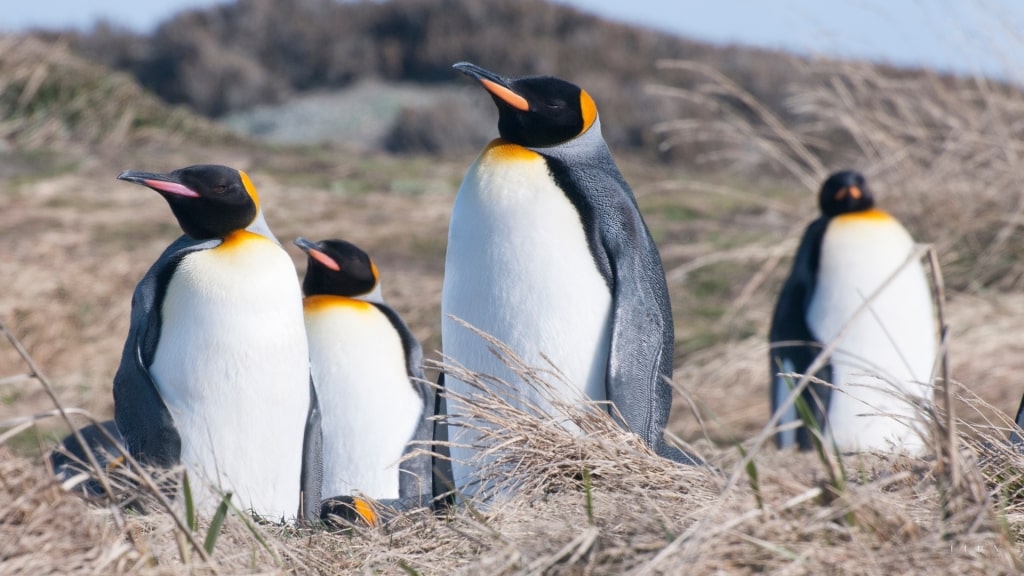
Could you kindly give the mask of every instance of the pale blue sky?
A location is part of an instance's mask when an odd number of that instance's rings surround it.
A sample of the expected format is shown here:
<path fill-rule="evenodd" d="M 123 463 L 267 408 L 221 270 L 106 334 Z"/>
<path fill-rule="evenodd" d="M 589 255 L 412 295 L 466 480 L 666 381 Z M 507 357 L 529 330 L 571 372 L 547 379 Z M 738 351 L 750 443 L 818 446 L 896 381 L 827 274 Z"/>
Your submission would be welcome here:
<path fill-rule="evenodd" d="M 1024 77 L 1024 1 L 1018 0 L 558 0 L 595 13 L 721 43 L 733 42 L 766 47 L 783 48 L 806 54 L 863 58 L 897 64 L 918 65 L 970 73 L 978 72 L 1017 79 Z M 30 2 L 7 2 L 0 16 L 0 29 L 87 27 L 100 17 L 139 31 L 151 30 L 156 24 L 183 8 L 218 4 L 218 0 L 38 0 Z"/>

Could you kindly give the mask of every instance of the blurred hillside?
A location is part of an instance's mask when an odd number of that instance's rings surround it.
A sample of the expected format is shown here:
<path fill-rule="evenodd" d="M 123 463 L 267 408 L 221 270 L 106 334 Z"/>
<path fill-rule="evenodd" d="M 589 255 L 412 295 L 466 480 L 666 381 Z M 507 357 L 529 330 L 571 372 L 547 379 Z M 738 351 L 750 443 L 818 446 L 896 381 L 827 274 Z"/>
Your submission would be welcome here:
<path fill-rule="evenodd" d="M 284 114 L 300 133 L 308 126 L 316 133 L 317 121 L 302 122 L 310 109 L 322 109 L 330 117 L 331 104 L 324 101 L 323 92 L 364 86 L 365 82 L 413 83 L 436 90 L 449 86 L 466 89 L 468 82 L 449 67 L 455 62 L 466 59 L 508 75 L 549 74 L 570 78 L 594 95 L 603 114 L 605 135 L 614 149 L 658 154 L 660 139 L 651 127 L 661 121 L 695 113 L 684 103 L 650 94 L 646 86 L 660 79 L 655 64 L 660 58 L 700 61 L 725 74 L 787 124 L 800 121 L 787 102 L 814 73 L 828 70 L 835 63 L 803 59 L 779 52 L 737 47 L 721 47 L 614 22 L 542 0 L 395 0 L 388 2 L 339 2 L 328 0 L 241 0 L 206 10 L 185 12 L 162 24 L 150 37 L 99 25 L 89 33 L 70 35 L 71 48 L 91 60 L 134 75 L 142 85 L 169 103 L 184 104 L 211 118 L 231 115 L 233 125 L 250 133 L 267 135 L 266 105 L 285 105 Z M 374 115 L 385 125 L 371 131 L 373 146 L 404 152 L 463 152 L 476 149 L 494 129 L 482 112 L 458 113 L 469 97 L 432 97 L 428 94 L 421 99 L 383 98 L 393 106 L 358 109 L 356 113 Z M 715 147 L 694 143 L 676 144 L 669 157 L 687 159 Z M 699 79 L 683 76 L 672 82 L 677 88 L 694 89 Z M 367 132 L 348 134 L 342 125 L 335 133 L 342 139 L 363 139 Z M 695 112 L 704 120 L 718 119 L 721 112 L 712 109 Z M 293 106 L 295 97 L 315 92 L 312 105 L 304 97 L 297 113 Z M 262 104 L 263 116 L 238 115 Z"/>
<path fill-rule="evenodd" d="M 609 21 L 543 0 L 395 0 L 387 2 L 338 2 L 327 0 L 241 0 L 206 10 L 183 12 L 146 37 L 101 25 L 86 33 L 48 32 L 3 54 L 0 60 L 11 80 L 0 86 L 0 136 L 17 147 L 79 142 L 94 151 L 133 146 L 138 138 L 164 134 L 188 143 L 230 137 L 224 127 L 278 144 L 340 143 L 347 149 L 440 155 L 464 161 L 496 132 L 493 106 L 477 87 L 450 68 L 453 61 L 470 60 L 505 74 L 554 74 L 574 80 L 593 94 L 602 111 L 604 135 L 617 155 L 660 161 L 681 173 L 727 176 L 741 190 L 782 184 L 812 194 L 829 171 L 853 167 L 865 172 L 882 194 L 882 203 L 906 223 L 915 237 L 938 245 L 949 284 L 957 288 L 1009 290 L 1024 286 L 1024 236 L 1016 232 L 1024 210 L 1018 184 L 1024 176 L 1024 125 L 1019 121 L 1024 94 L 1015 86 L 979 77 L 961 77 L 854 62 L 804 58 L 781 52 L 711 45 Z M 791 217 L 795 226 L 816 213 L 810 201 Z M 176 105 L 167 113 L 159 100 Z"/>

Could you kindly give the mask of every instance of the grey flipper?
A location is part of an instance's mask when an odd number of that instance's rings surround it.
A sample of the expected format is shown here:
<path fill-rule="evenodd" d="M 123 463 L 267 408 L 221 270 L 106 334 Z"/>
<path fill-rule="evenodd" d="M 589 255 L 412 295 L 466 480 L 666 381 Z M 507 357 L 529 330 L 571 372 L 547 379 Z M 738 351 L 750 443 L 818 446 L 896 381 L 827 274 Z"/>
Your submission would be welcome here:
<path fill-rule="evenodd" d="M 300 477 L 300 488 L 301 492 L 299 518 L 308 523 L 319 519 L 321 512 L 323 469 L 323 437 L 321 425 L 321 412 L 315 387 L 311 376 L 310 381 L 310 402 L 304 434 L 303 444 L 302 467 Z"/>
<path fill-rule="evenodd" d="M 153 361 L 161 331 L 162 302 L 169 282 L 178 265 L 184 257 L 193 252 L 213 248 L 221 243 L 220 239 L 200 241 L 182 235 L 164 251 L 136 287 L 133 295 L 130 326 L 118 370 L 114 378 L 113 387 L 116 424 L 130 452 L 141 464 L 168 467 L 178 464 L 180 456 L 180 438 L 173 421 L 148 370 Z"/>
<path fill-rule="evenodd" d="M 91 424 L 78 430 L 100 466 L 106 471 L 121 465 L 121 453 L 100 430 L 100 427 L 124 448 L 123 439 L 113 419 L 97 424 Z M 70 434 L 50 453 L 50 461 L 55 475 L 59 481 L 63 482 L 83 472 L 93 475 L 85 450 L 74 434 Z M 105 492 L 97 479 L 91 478 L 76 486 L 76 490 L 88 496 L 99 496 Z"/>
<path fill-rule="evenodd" d="M 643 220 L 632 191 L 618 170 L 601 135 L 599 121 L 595 122 L 587 132 L 574 140 L 551 148 L 532 148 L 545 158 L 552 176 L 579 212 L 592 256 L 611 293 L 613 307 L 610 350 L 606 376 L 607 397 L 622 416 L 625 425 L 661 456 L 686 464 L 698 464 L 701 460 L 668 445 L 663 436 L 668 420 L 672 401 L 671 381 L 674 345 L 674 327 L 665 274 L 657 248 Z"/>
<path fill-rule="evenodd" d="M 1015 421 L 1018 430 L 1015 430 L 1010 434 L 1010 443 L 1022 451 L 1024 451 L 1024 439 L 1019 432 L 1020 429 L 1024 429 L 1024 398 L 1023 396 L 1017 411 Z"/>
<path fill-rule="evenodd" d="M 776 305 L 769 336 L 770 348 L 771 401 L 773 414 L 777 411 L 796 382 L 789 378 L 782 378 L 778 374 L 784 372 L 804 374 L 822 349 L 822 345 L 811 332 L 807 322 L 807 314 L 814 294 L 819 263 L 821 242 L 829 221 L 826 217 L 820 217 L 807 227 L 796 254 L 790 274 L 783 286 Z M 829 387 L 812 383 L 803 391 L 802 398 L 807 404 L 820 430 L 825 430 L 831 391 Z M 811 435 L 806 427 L 802 427 L 777 434 L 775 440 L 780 449 L 797 444 L 801 450 L 810 450 L 813 446 Z M 798 413 L 794 405 L 790 405 L 780 419 L 779 426 L 799 421 Z M 831 381 L 831 367 L 827 365 L 814 375 L 824 381 Z"/>

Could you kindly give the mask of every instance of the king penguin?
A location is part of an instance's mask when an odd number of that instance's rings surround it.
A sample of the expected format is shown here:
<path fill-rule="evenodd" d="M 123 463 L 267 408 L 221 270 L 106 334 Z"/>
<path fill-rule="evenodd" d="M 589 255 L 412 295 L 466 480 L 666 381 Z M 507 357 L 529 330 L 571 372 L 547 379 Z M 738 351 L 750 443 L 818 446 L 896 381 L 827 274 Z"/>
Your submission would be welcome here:
<path fill-rule="evenodd" d="M 543 366 L 548 359 L 565 377 L 552 385 L 561 402 L 610 401 L 626 425 L 657 453 L 688 464 L 695 460 L 664 442 L 663 433 L 670 413 L 674 330 L 666 281 L 660 257 L 630 188 L 620 173 L 602 136 L 596 105 L 588 93 L 572 83 L 553 77 L 506 78 L 464 61 L 453 66 L 479 82 L 497 104 L 499 137 L 488 144 L 469 168 L 458 191 L 450 222 L 442 297 L 442 335 L 444 356 L 473 371 L 502 379 L 514 388 L 519 399 L 553 412 L 550 401 L 526 385 L 489 350 L 486 342 L 451 317 L 455 317 L 500 340 L 531 366 Z M 455 489 L 473 494 L 477 432 L 452 420 L 449 430 Z M 468 396 L 473 388 L 453 378 L 445 383 L 452 392 Z M 448 397 L 450 415 L 459 416 L 460 403 Z"/>
<path fill-rule="evenodd" d="M 820 217 L 808 224 L 795 257 L 792 269 L 779 294 L 770 331 L 771 398 L 773 413 L 779 410 L 797 379 L 780 374 L 804 374 L 824 348 L 839 337 L 839 342 L 825 367 L 814 376 L 833 385 L 811 384 L 802 394 L 816 421 L 842 451 L 880 451 L 919 454 L 926 446 L 920 434 L 920 406 L 932 403 L 931 375 L 936 356 L 936 330 L 931 293 L 921 262 L 915 261 L 903 266 L 916 247 L 913 239 L 898 220 L 874 206 L 874 198 L 864 177 L 855 171 L 840 171 L 826 178 L 819 191 Z M 805 427 L 793 429 L 799 414 L 792 404 L 783 413 L 780 424 L 792 426 L 775 437 L 779 447 L 797 445 L 805 451 L 812 447 L 812 438 Z M 877 290 L 878 294 L 860 314 L 854 315 Z"/>
<path fill-rule="evenodd" d="M 309 256 L 303 284 L 305 324 L 309 343 L 311 372 L 320 403 L 323 435 L 323 495 L 338 500 L 361 494 L 403 508 L 429 505 L 432 497 L 432 463 L 429 444 L 432 440 L 435 393 L 423 379 L 421 346 L 398 314 L 383 302 L 377 267 L 363 250 L 344 240 L 311 241 L 300 237 L 294 243 Z"/>
<path fill-rule="evenodd" d="M 235 505 L 271 521 L 318 518 L 320 509 L 320 428 L 318 404 L 310 377 L 301 292 L 291 258 L 272 235 L 263 218 L 256 189 L 245 172 L 224 166 L 199 164 L 165 174 L 125 171 L 117 178 L 146 186 L 164 196 L 185 234 L 164 250 L 134 291 L 129 332 L 113 387 L 116 425 L 133 456 L 145 465 L 165 467 L 184 464 L 198 509 L 211 510 L 228 491 Z"/>

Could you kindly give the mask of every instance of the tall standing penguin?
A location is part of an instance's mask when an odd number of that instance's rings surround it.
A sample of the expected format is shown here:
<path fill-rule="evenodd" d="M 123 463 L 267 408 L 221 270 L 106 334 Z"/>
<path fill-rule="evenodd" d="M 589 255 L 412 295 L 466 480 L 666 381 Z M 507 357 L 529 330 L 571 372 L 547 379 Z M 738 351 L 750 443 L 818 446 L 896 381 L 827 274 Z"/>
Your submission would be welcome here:
<path fill-rule="evenodd" d="M 872 450 L 918 453 L 926 447 L 920 433 L 920 405 L 932 402 L 931 373 L 936 357 L 936 332 L 931 291 L 920 261 L 904 265 L 916 247 L 913 239 L 897 219 L 874 207 L 874 198 L 863 175 L 853 171 L 840 171 L 827 178 L 818 193 L 821 216 L 808 225 L 795 256 L 792 270 L 779 295 L 770 332 L 771 397 L 773 413 L 780 408 L 796 381 L 779 374 L 807 372 L 816 356 L 836 338 L 840 339 L 827 365 L 815 376 L 833 385 L 811 384 L 803 395 L 817 422 L 843 451 Z M 806 427 L 785 430 L 775 437 L 779 447 L 797 445 L 805 451 L 813 446 Z M 797 423 L 797 410 L 790 404 L 779 425 Z M 859 315 L 854 315 L 877 290 L 878 294 Z"/>
<path fill-rule="evenodd" d="M 117 179 L 147 186 L 164 196 L 185 234 L 167 248 L 134 290 L 129 333 L 114 382 L 115 422 L 130 451 L 143 464 L 167 467 L 183 463 L 200 508 L 215 508 L 222 492 L 232 492 L 234 504 L 270 520 L 318 517 L 320 496 L 319 412 L 310 377 L 300 289 L 292 261 L 266 226 L 254 186 L 245 172 L 219 165 L 198 165 L 161 174 L 126 170 Z"/>
<path fill-rule="evenodd" d="M 300 237 L 295 242 L 309 257 L 303 285 L 305 322 L 309 342 L 311 371 L 321 407 L 323 438 L 323 495 L 330 498 L 362 494 L 378 500 L 399 500 L 399 507 L 427 506 L 432 498 L 432 460 L 429 452 L 433 431 L 434 390 L 423 381 L 421 346 L 397 313 L 382 301 L 378 270 L 365 251 L 344 240 L 311 241 Z"/>
<path fill-rule="evenodd" d="M 589 94 L 574 84 L 554 77 L 505 78 L 465 61 L 453 67 L 477 80 L 489 92 L 499 110 L 499 138 L 490 142 L 469 169 L 458 192 L 450 222 L 442 300 L 443 354 L 469 369 L 501 378 L 516 388 L 521 399 L 550 410 L 549 401 L 528 387 L 488 350 L 487 343 L 452 319 L 451 315 L 504 342 L 530 365 L 543 365 L 545 356 L 566 376 L 554 385 L 562 401 L 609 400 L 622 416 L 625 425 L 661 455 L 686 463 L 694 459 L 665 443 L 663 433 L 669 416 L 674 338 L 670 303 L 661 260 L 630 188 L 618 170 L 601 133 L 596 105 Z M 454 487 L 472 493 L 476 431 L 451 424 Z M 468 384 L 452 379 L 445 383 L 455 393 L 470 394 Z M 457 415 L 462 407 L 449 397 L 448 410 Z"/>

